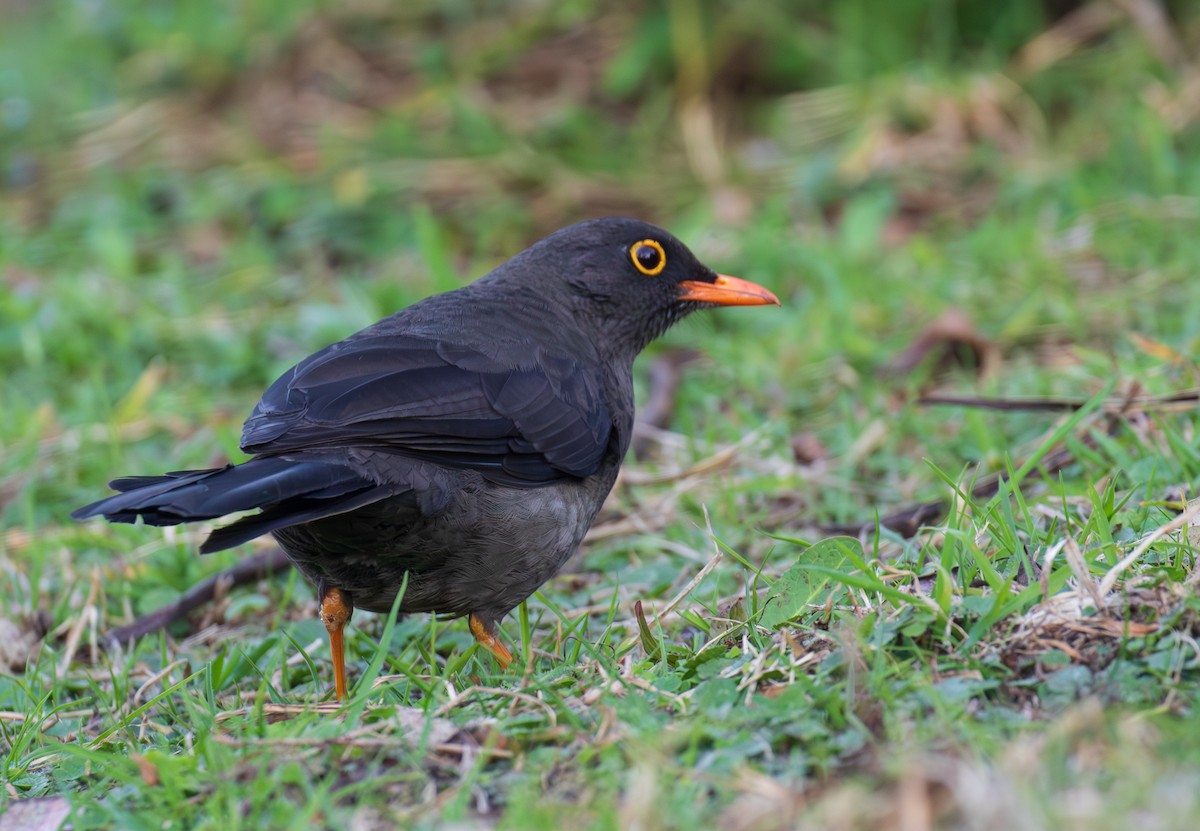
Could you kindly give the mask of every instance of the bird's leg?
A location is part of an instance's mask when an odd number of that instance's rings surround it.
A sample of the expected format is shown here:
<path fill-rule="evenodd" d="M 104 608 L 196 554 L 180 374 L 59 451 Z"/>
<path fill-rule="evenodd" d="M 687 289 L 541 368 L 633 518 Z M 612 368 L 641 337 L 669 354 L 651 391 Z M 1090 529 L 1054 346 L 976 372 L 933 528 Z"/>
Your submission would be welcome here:
<path fill-rule="evenodd" d="M 513 659 L 512 655 L 496 635 L 491 624 L 475 613 L 470 613 L 469 618 L 469 629 L 481 647 L 491 654 L 498 662 L 503 670 L 507 670 Z"/>
<path fill-rule="evenodd" d="M 326 588 L 322 586 L 320 592 L 320 617 L 328 632 L 335 675 L 335 697 L 338 702 L 347 697 L 347 691 L 343 632 L 352 615 L 353 605 L 349 592 L 336 588 Z"/>

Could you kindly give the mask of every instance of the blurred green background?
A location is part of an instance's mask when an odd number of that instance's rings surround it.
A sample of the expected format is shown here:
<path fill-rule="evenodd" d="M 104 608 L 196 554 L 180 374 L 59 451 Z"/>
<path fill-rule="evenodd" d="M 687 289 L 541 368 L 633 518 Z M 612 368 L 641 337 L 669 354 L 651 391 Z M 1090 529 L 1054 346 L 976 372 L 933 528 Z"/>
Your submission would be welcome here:
<path fill-rule="evenodd" d="M 552 230 L 588 216 L 633 215 L 668 227 L 714 268 L 768 285 L 785 308 L 691 319 L 649 350 L 698 349 L 707 360 L 689 366 L 668 428 L 682 439 L 641 463 L 650 470 L 685 466 L 741 441 L 740 467 L 672 503 L 664 537 L 706 551 L 705 506 L 718 536 L 767 572 L 787 568 L 765 531 L 797 534 L 821 522 L 858 522 L 945 492 L 964 471 L 1018 467 L 1053 426 L 1048 415 L 919 408 L 918 393 L 1087 398 L 1100 392 L 1164 394 L 1195 387 L 1200 334 L 1200 3 L 1144 0 L 936 0 L 561 2 L 0 0 L 0 590 L 18 647 L 0 687 L 4 711 L 45 717 L 1 719 L 8 798 L 64 793 L 85 810 L 76 828 L 203 814 L 197 798 L 264 827 L 283 826 L 297 804 L 310 816 L 348 822 L 362 796 L 330 750 L 300 775 L 252 752 L 204 757 L 224 695 L 258 684 L 270 666 L 155 700 L 166 726 L 149 752 L 136 732 L 128 692 L 178 658 L 210 669 L 244 643 L 255 660 L 286 662 L 300 644 L 263 632 L 310 615 L 308 589 L 291 583 L 225 612 L 251 634 L 203 645 L 152 640 L 110 676 L 63 660 L 65 638 L 125 622 L 170 600 L 240 555 L 194 556 L 194 535 L 68 522 L 69 510 L 98 497 L 111 476 L 211 465 L 236 458 L 241 422 L 268 383 L 302 356 L 428 294 L 461 286 Z M 904 673 L 929 663 L 896 629 L 876 654 L 879 688 L 897 691 L 872 718 L 859 711 L 804 733 L 804 758 L 774 716 L 667 748 L 648 780 L 670 783 L 692 769 L 698 745 L 729 752 L 728 781 L 692 783 L 653 811 L 624 777 L 645 746 L 569 754 L 563 777 L 598 778 L 574 791 L 549 787 L 556 739 L 517 738 L 517 762 L 479 767 L 458 791 L 432 767 L 407 785 L 448 787 L 463 816 L 477 787 L 511 812 L 508 827 L 550 827 L 576 811 L 597 827 L 674 827 L 719 819 L 722 828 L 781 828 L 802 815 L 821 827 L 879 827 L 888 808 L 868 801 L 841 826 L 819 798 L 813 815 L 782 796 L 764 816 L 735 809 L 755 789 L 729 771 L 754 771 L 784 790 L 848 775 L 882 793 L 903 778 L 894 768 L 863 762 L 864 745 L 955 740 L 982 756 L 1046 713 L 1000 685 L 1006 669 L 968 649 L 963 660 L 986 680 L 961 699 L 1006 713 L 968 737 L 957 702 L 920 730 Z M 1092 445 L 1019 524 L 1030 551 L 1069 528 L 1078 530 L 1095 574 L 1200 480 L 1194 416 L 1189 411 Z M 632 534 L 592 545 L 577 577 L 546 590 L 550 606 L 606 603 L 616 590 L 662 600 L 700 567 Z M 1153 685 L 1112 688 L 1115 701 L 1148 708 L 1194 698 L 1194 656 L 1174 674 L 1146 659 Z M 1147 783 L 1129 770 L 1124 790 L 1085 778 L 1070 783 L 1103 796 L 1089 827 L 1118 827 L 1146 805 Z M 1017 775 L 1015 787 L 1050 827 L 1070 813 L 1055 797 L 1061 778 Z M 653 746 L 661 701 L 620 704 L 622 729 Z M 885 543 L 914 574 L 941 555 L 943 536 Z M 857 699 L 833 662 L 827 702 L 813 688 L 793 707 L 819 713 Z M 193 802 L 186 812 L 129 761 L 147 751 Z M 1093 501 L 1118 518 L 1089 549 L 1092 526 L 1070 512 Z M 660 494 L 635 482 L 621 506 L 631 512 Z M 994 626 L 995 646 L 1009 631 L 968 602 L 954 612 Z M 713 699 L 697 709 L 710 726 L 730 712 Z M 716 573 L 713 594 L 730 594 L 738 574 Z M 53 753 L 97 738 L 64 767 Z M 995 517 L 966 532 L 962 539 L 984 540 Z M 404 635 L 419 641 L 429 620 L 412 620 Z M 964 578 L 953 591 L 955 603 L 979 588 Z M 357 657 L 368 662 L 375 642 L 360 635 Z M 580 685 L 605 690 L 608 676 L 585 675 Z M 1172 618 L 1182 639 L 1195 616 Z M 247 769 L 266 784 L 247 791 Z"/>
<path fill-rule="evenodd" d="M 1197 219 L 1197 79 L 1191 54 L 1198 24 L 1194 4 L 1013 2 L 667 3 L 271 3 L 229 3 L 6 2 L 0 69 L 0 258 L 0 363 L 4 374 L 6 469 L 33 515 L 59 514 L 84 465 L 89 486 L 126 455 L 115 442 L 96 468 L 74 458 L 33 465 L 37 437 L 70 427 L 170 414 L 209 425 L 232 452 L 238 422 L 261 387 L 300 356 L 432 291 L 458 286 L 555 228 L 589 216 L 627 213 L 666 225 L 716 267 L 770 285 L 787 301 L 786 319 L 724 315 L 673 337 L 694 345 L 707 327 L 765 334 L 714 356 L 746 366 L 740 378 L 751 391 L 772 388 L 785 414 L 812 425 L 842 423 L 837 402 L 804 369 L 845 363 L 851 375 L 872 374 L 945 309 L 960 309 L 1017 364 L 995 384 L 1031 394 L 1094 387 L 1093 379 L 1018 371 L 1030 355 L 1058 344 L 1120 351 L 1131 329 L 1190 353 L 1200 331 L 1200 294 L 1191 287 L 1198 253 L 1188 229 Z M 165 442 L 181 465 L 214 442 L 205 434 L 191 453 Z"/>

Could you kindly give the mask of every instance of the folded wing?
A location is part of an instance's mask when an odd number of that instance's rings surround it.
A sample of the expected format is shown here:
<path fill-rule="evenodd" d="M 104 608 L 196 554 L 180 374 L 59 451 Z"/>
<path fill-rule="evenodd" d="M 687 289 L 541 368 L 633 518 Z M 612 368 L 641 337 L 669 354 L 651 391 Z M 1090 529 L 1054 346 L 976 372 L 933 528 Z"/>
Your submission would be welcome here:
<path fill-rule="evenodd" d="M 539 486 L 567 476 L 584 477 L 596 471 L 607 445 L 613 422 L 604 403 L 599 373 L 564 357 L 533 353 L 509 367 L 476 350 L 407 335 L 393 334 L 349 339 L 333 345 L 305 360 L 275 382 L 245 424 L 241 446 L 247 453 L 269 455 L 339 447 L 358 447 L 479 471 L 494 481 L 521 486 Z"/>
<path fill-rule="evenodd" d="M 268 390 L 243 427 L 242 448 L 255 457 L 238 466 L 114 480 L 110 485 L 120 493 L 74 512 L 78 519 L 102 514 L 112 521 L 170 525 L 259 509 L 212 533 L 200 550 L 213 551 L 231 547 L 273 530 L 350 511 L 394 495 L 432 487 L 427 462 L 452 468 L 477 470 L 492 481 L 522 487 L 539 487 L 566 477 L 585 477 L 596 470 L 607 447 L 612 426 L 598 374 L 565 357 L 533 353 L 508 366 L 476 350 L 399 334 L 367 333 L 330 346 L 285 373 Z"/>

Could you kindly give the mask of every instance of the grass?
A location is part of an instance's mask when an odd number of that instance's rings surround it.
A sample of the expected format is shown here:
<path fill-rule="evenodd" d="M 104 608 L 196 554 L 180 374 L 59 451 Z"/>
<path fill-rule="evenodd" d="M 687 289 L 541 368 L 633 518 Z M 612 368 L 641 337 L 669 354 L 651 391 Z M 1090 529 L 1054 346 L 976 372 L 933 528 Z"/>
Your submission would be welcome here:
<path fill-rule="evenodd" d="M 692 0 L 608 10 L 599 5 L 308 5 L 264 1 L 247 4 L 39 4 L 17 12 L 0 37 L 0 370 L 0 597 L 0 811 L 67 807 L 72 827 L 861 828 L 1193 828 L 1200 813 L 1196 552 L 1187 506 L 1200 477 L 1195 400 L 1156 400 L 1197 386 L 1200 138 L 1194 119 L 1196 13 L 1175 3 L 1164 20 L 1093 7 L 851 2 L 807 13 L 749 0 L 734 11 Z M 310 588 L 292 574 L 225 594 L 190 618 L 115 653 L 96 649 L 101 633 L 165 604 L 268 542 L 200 558 L 204 528 L 156 529 L 68 521 L 111 477 L 236 461 L 241 422 L 268 383 L 303 355 L 427 294 L 460 285 L 566 221 L 604 213 L 632 213 L 667 225 L 715 268 L 769 285 L 785 302 L 782 310 L 723 310 L 676 327 L 639 364 L 639 398 L 649 397 L 649 364 L 674 349 L 694 349 L 669 423 L 627 471 L 583 552 L 501 627 L 519 659 L 507 674 L 476 650 L 463 622 L 359 614 L 347 640 L 354 695 L 343 709 L 326 707 L 332 675 Z M 1087 402 L 1072 413 L 922 405 L 928 393 Z M 893 511 L 942 498 L 949 507 L 908 537 L 875 524 Z M 933 346 L 910 363 L 898 360 L 924 331 Z M 949 311 L 966 324 L 951 338 L 934 323 Z"/>

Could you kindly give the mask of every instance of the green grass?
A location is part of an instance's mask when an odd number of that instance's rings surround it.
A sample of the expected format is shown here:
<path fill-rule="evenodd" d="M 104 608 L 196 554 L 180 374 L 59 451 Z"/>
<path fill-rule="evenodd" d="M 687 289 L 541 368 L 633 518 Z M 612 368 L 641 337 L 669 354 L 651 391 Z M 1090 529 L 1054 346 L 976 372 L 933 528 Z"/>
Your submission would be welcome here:
<path fill-rule="evenodd" d="M 1199 603 L 1194 530 L 1173 529 L 1124 562 L 1151 533 L 1175 519 L 1200 482 L 1195 402 L 1166 407 L 1130 399 L 1194 389 L 1199 341 L 1200 126 L 1186 118 L 1193 67 L 1123 16 L 1049 63 L 1026 46 L 1057 25 L 1055 4 L 848 3 L 800 12 L 753 0 L 728 8 L 696 0 L 644 3 L 619 12 L 590 1 L 562 5 L 193 3 L 131 2 L 29 5 L 0 32 L 0 616 L 0 811 L 30 798 L 66 799 L 73 827 L 892 828 L 1193 828 L 1200 817 Z M 668 226 L 713 267 L 770 286 L 783 309 L 721 310 L 681 324 L 641 359 L 638 395 L 648 395 L 646 364 L 673 347 L 694 349 L 668 430 L 629 469 L 583 552 L 501 627 L 519 659 L 506 674 L 475 648 L 463 622 L 358 614 L 347 641 L 354 694 L 343 709 L 317 711 L 333 680 L 311 589 L 293 574 L 240 589 L 122 653 L 95 651 L 98 634 L 167 603 L 248 553 L 195 554 L 205 531 L 72 523 L 68 512 L 102 494 L 108 478 L 236 461 L 241 422 L 274 377 L 304 355 L 430 293 L 458 286 L 567 221 L 607 213 L 634 214 Z M 903 349 L 947 311 L 959 312 L 999 360 L 894 368 Z M 852 540 L 823 530 L 940 498 L 951 508 L 911 538 L 875 528 Z M 920 405 L 926 391 L 974 396 L 1067 398 L 1091 404 L 1073 414 Z M 1169 35 L 1195 55 L 1198 16 L 1184 3 L 1169 5 Z M 975 482 L 1000 472 L 996 495 L 971 496 Z M 666 607 L 710 562 L 713 566 L 672 610 Z M 1045 469 L 1065 447 L 1069 464 Z"/>

